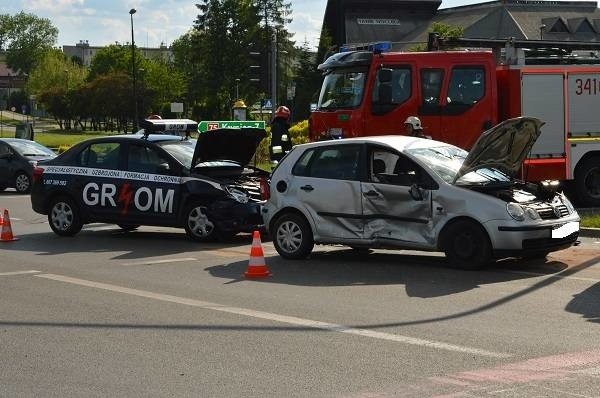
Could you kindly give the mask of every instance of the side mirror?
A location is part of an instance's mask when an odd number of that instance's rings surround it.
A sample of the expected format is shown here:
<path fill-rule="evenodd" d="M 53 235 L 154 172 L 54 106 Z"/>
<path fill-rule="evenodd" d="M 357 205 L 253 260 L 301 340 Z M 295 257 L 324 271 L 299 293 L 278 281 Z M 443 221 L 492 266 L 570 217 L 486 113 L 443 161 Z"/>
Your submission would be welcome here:
<path fill-rule="evenodd" d="M 417 184 L 412 184 L 409 190 L 409 193 L 411 197 L 412 198 L 416 201 L 422 201 L 423 199 L 423 194 L 421 190 Z"/>
<path fill-rule="evenodd" d="M 378 73 L 378 79 L 379 83 L 390 83 L 392 80 L 392 69 L 386 68 L 381 68 Z"/>

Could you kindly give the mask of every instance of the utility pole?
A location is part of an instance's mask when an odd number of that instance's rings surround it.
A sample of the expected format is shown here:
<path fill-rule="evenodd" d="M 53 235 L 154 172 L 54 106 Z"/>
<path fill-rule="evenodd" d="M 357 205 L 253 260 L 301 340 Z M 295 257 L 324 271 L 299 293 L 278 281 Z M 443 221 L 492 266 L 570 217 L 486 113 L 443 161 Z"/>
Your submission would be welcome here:
<path fill-rule="evenodd" d="M 272 112 L 272 117 L 274 117 L 277 104 L 277 35 L 275 29 L 273 32 L 273 40 L 271 48 L 271 90 Z"/>
<path fill-rule="evenodd" d="M 136 133 L 138 129 L 138 101 L 137 97 L 136 76 L 135 53 L 134 30 L 133 20 L 133 16 L 136 12 L 136 9 L 132 8 L 129 12 L 131 21 L 131 34 L 132 40 L 131 44 L 132 62 L 132 68 L 133 88 L 134 110 L 134 119 L 133 124 L 132 133 Z"/>

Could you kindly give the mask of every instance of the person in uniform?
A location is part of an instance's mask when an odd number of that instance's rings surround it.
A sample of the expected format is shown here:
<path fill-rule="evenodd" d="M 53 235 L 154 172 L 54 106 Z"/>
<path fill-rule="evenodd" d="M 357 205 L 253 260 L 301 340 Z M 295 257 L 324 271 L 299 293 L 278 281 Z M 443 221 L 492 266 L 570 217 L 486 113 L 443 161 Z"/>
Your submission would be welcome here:
<path fill-rule="evenodd" d="M 285 106 L 279 106 L 276 110 L 275 115 L 271 123 L 271 143 L 269 148 L 271 161 L 278 162 L 286 153 L 290 151 L 293 145 L 289 134 L 289 130 L 290 124 L 289 125 L 290 110 Z"/>

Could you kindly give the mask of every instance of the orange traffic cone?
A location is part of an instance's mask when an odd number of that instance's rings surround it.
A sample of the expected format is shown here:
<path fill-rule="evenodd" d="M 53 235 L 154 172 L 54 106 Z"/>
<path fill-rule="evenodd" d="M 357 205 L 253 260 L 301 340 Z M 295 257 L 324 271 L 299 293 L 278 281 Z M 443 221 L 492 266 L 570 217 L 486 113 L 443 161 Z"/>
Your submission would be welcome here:
<path fill-rule="evenodd" d="M 10 220 L 9 214 L 7 209 L 4 209 L 4 213 L 2 219 L 2 228 L 0 236 L 0 241 L 4 242 L 15 241 L 19 239 L 13 236 Z"/>
<path fill-rule="evenodd" d="M 261 278 L 266 277 L 271 275 L 265 263 L 263 251 L 261 243 L 260 235 L 260 231 L 253 231 L 253 238 L 249 261 L 247 269 L 244 275 L 247 278 Z"/>

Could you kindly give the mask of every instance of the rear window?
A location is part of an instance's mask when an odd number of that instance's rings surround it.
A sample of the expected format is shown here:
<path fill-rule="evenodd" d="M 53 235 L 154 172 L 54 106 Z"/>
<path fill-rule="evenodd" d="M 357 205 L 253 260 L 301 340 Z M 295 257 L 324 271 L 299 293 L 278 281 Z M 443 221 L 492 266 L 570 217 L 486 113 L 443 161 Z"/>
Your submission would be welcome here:
<path fill-rule="evenodd" d="M 335 145 L 307 150 L 300 158 L 291 172 L 295 175 L 319 178 L 350 180 L 357 180 L 360 155 L 360 145 Z"/>

